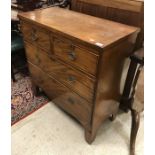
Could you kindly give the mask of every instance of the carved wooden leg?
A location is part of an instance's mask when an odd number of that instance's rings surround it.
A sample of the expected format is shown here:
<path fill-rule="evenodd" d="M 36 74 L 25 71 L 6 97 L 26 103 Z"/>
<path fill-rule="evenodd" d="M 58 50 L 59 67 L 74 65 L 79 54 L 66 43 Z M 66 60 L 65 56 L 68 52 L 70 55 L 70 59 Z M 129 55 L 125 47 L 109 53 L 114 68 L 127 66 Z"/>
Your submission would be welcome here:
<path fill-rule="evenodd" d="M 109 117 L 110 121 L 114 121 L 116 119 L 117 113 L 114 113 Z"/>
<path fill-rule="evenodd" d="M 39 89 L 39 88 L 33 81 L 32 83 L 32 90 L 35 96 L 38 96 L 40 92 Z"/>
<path fill-rule="evenodd" d="M 90 144 L 95 140 L 96 136 L 96 134 L 94 134 L 89 130 L 85 129 L 85 139 L 88 143 L 89 144 Z"/>
<path fill-rule="evenodd" d="M 91 128 L 89 128 L 85 129 L 85 140 L 90 144 L 95 140 L 97 133 L 98 130 L 102 123 L 100 122 L 102 122 L 106 119 L 105 118 L 107 119 L 109 117 L 105 117 L 103 121 L 99 122 L 101 121 L 99 120 L 96 118 L 95 118 Z"/>
<path fill-rule="evenodd" d="M 131 134 L 130 137 L 130 155 L 135 155 L 135 145 L 137 133 L 139 128 L 140 120 L 140 113 L 134 110 L 131 110 L 132 120 Z"/>

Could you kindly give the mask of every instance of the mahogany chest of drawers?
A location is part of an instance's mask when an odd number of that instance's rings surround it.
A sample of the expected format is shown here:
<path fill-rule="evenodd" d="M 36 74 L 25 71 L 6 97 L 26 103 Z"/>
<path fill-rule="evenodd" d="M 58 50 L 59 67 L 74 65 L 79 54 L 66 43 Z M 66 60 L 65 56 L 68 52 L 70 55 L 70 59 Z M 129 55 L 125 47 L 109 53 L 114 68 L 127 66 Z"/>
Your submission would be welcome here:
<path fill-rule="evenodd" d="M 120 92 L 120 85 L 123 67 L 125 59 L 130 56 L 139 30 L 137 28 L 106 20 L 59 8 L 49 8 L 18 14 L 21 22 L 21 28 L 24 38 L 25 45 L 29 68 L 33 83 L 43 89 L 44 91 L 54 103 L 78 120 L 83 126 L 85 130 L 85 137 L 87 142 L 90 143 L 94 140 L 98 129 L 104 120 L 116 114 L 118 110 L 121 93 Z"/>

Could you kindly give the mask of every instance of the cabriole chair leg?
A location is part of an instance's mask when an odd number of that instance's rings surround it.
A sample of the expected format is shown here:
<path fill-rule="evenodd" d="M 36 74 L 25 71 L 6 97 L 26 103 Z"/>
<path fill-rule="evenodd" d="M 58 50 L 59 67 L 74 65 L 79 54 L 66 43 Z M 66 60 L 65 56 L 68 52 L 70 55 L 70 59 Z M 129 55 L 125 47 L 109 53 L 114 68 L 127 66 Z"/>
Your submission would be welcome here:
<path fill-rule="evenodd" d="M 140 120 L 140 113 L 134 110 L 131 110 L 132 122 L 131 130 L 130 139 L 130 155 L 135 155 L 135 146 L 137 133 L 139 128 Z"/>

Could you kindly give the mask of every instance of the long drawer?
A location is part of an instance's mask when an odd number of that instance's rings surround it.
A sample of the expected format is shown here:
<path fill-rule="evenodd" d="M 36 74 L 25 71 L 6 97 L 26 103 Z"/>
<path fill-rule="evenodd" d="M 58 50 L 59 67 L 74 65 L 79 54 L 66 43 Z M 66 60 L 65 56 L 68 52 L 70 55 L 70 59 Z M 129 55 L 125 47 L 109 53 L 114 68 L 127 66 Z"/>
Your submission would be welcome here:
<path fill-rule="evenodd" d="M 49 55 L 44 52 L 45 51 L 41 49 L 28 43 L 25 43 L 27 57 L 30 62 L 38 66 L 46 72 L 51 75 L 56 79 L 58 80 L 64 84 L 68 87 L 72 89 L 77 93 L 86 99 L 90 102 L 92 102 L 93 98 L 93 96 L 95 80 L 87 76 L 81 72 L 77 70 L 72 69 L 59 62 L 53 58 L 49 57 Z"/>
<path fill-rule="evenodd" d="M 44 29 L 41 28 L 35 25 L 30 24 L 25 22 L 23 22 L 25 23 L 21 22 L 21 29 L 24 35 L 23 35 L 25 40 L 26 40 L 31 43 L 35 44 L 43 48 L 48 52 L 50 53 L 51 52 L 50 41 L 50 36 L 49 32 Z"/>
<path fill-rule="evenodd" d="M 66 62 L 73 66 L 83 70 L 84 71 L 95 76 L 96 74 L 97 66 L 98 62 L 98 58 L 99 58 L 98 54 L 94 53 L 93 52 L 80 47 L 78 47 L 72 44 L 70 41 L 66 40 L 61 40 L 58 38 L 54 37 L 53 42 L 53 50 L 54 54 L 60 58 L 61 60 Z"/>
<path fill-rule="evenodd" d="M 36 66 L 30 63 L 29 64 L 29 68 L 31 75 L 33 78 L 34 82 L 45 91 L 45 92 L 52 100 L 55 103 L 59 106 L 64 110 L 70 114 L 74 117 L 85 126 L 85 125 L 89 124 L 90 120 L 92 105 L 83 99 L 78 95 L 74 93 L 69 89 L 61 84 L 57 81 L 52 78 Z"/>

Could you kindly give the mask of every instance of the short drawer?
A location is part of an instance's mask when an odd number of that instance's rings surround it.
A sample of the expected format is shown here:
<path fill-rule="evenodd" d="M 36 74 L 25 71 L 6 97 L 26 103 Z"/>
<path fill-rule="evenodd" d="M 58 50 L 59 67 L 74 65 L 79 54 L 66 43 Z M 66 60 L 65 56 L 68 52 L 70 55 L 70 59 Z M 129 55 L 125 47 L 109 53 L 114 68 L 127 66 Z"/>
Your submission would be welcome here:
<path fill-rule="evenodd" d="M 29 64 L 29 69 L 33 80 L 38 86 L 42 88 L 45 92 L 52 100 L 55 103 L 78 120 L 82 124 L 84 125 L 89 124 L 91 113 L 92 105 L 90 104 L 86 101 L 76 94 L 72 92 L 66 87 L 61 84 L 49 76 L 44 72 L 40 69 L 34 65 L 33 66 L 30 62 Z"/>
<path fill-rule="evenodd" d="M 95 80 L 89 77 L 83 73 L 77 70 L 73 69 L 70 68 L 56 60 L 52 58 L 41 49 L 38 48 L 28 43 L 25 43 L 26 51 L 26 53 L 28 60 L 29 61 L 34 64 L 38 66 L 46 72 L 51 75 L 56 79 L 67 86 L 90 102 L 94 101 L 93 100 L 93 94 L 94 90 Z"/>
<path fill-rule="evenodd" d="M 54 54 L 60 58 L 62 60 L 80 69 L 81 69 L 86 72 L 93 75 L 96 75 L 96 70 L 98 62 L 98 55 L 85 49 L 72 45 L 68 40 L 68 42 L 66 41 L 55 38 L 54 37 L 53 42 Z"/>
<path fill-rule="evenodd" d="M 21 24 L 21 28 L 23 33 L 24 39 L 30 42 L 31 43 L 37 44 L 38 45 L 43 48 L 49 52 L 50 52 L 51 48 L 50 47 L 50 41 L 49 32 L 48 32 L 45 30 L 37 26 L 23 22 Z"/>

